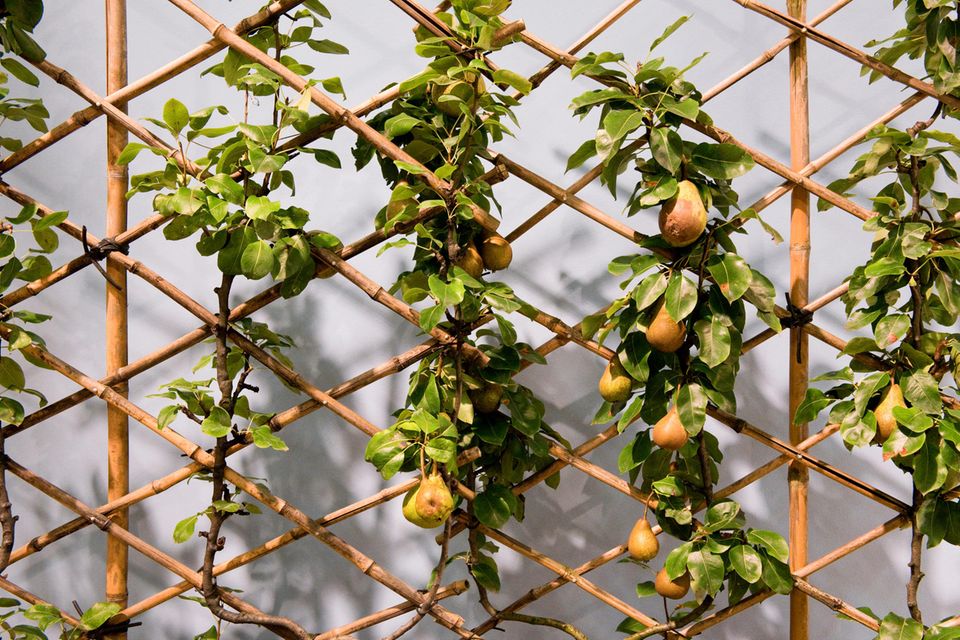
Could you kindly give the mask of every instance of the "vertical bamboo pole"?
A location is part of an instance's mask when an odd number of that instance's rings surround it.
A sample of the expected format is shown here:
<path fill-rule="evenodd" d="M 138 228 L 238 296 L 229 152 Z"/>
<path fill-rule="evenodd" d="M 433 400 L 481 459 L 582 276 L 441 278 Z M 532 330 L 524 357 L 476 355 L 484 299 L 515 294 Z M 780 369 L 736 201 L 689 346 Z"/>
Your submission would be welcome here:
<path fill-rule="evenodd" d="M 107 271 L 111 280 L 119 286 L 106 283 L 106 372 L 108 376 L 114 374 L 128 363 L 127 288 L 126 270 L 118 263 L 107 257 Z M 127 225 L 127 209 L 125 196 L 128 186 L 128 167 L 118 165 L 115 160 L 128 142 L 127 130 L 112 120 L 107 121 L 107 202 L 106 237 L 112 237 L 124 231 Z M 106 24 L 106 62 L 107 72 L 106 93 L 111 94 L 127 84 L 127 23 L 126 0 L 105 0 Z M 124 411 L 108 404 L 107 426 L 108 436 L 108 501 L 117 499 L 129 492 L 129 445 L 128 418 Z M 106 584 L 105 593 L 107 600 L 126 608 L 128 599 L 127 587 L 128 547 L 114 536 L 108 536 L 106 554 Z M 125 509 L 116 512 L 112 518 L 121 528 L 128 529 L 128 513 Z M 124 381 L 115 389 L 126 397 L 128 386 Z M 126 638 L 125 632 L 108 636 L 115 640 Z M 126 113 L 126 104 L 117 106 Z"/>
<path fill-rule="evenodd" d="M 801 35 L 789 48 L 790 77 L 791 167 L 800 170 L 809 163 L 808 71 L 806 37 Z M 793 189 L 791 196 L 790 263 L 790 293 L 792 304 L 800 308 L 808 303 L 809 293 L 810 221 L 810 205 L 808 192 L 798 186 Z M 790 520 L 789 524 L 790 556 L 791 570 L 804 566 L 807 561 L 807 507 L 808 469 L 794 461 L 788 471 Z M 806 392 L 809 376 L 808 359 L 808 336 L 799 325 L 790 329 L 789 431 L 791 444 L 797 444 L 808 436 L 808 424 L 793 425 L 793 417 Z M 796 589 L 790 595 L 790 640 L 808 640 L 808 600 L 806 594 Z M 789 15 L 805 21 L 807 0 L 786 0 Z"/>

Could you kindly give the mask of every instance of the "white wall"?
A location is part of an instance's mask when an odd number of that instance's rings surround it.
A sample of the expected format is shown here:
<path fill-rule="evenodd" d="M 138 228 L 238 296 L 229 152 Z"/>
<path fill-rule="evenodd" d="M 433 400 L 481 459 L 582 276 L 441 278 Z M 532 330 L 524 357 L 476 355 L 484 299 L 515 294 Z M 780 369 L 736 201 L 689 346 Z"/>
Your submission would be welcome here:
<path fill-rule="evenodd" d="M 340 278 L 313 283 L 298 299 L 278 302 L 255 316 L 298 340 L 297 369 L 320 387 L 329 387 L 419 342 L 417 332 Z M 605 271 L 608 259 L 630 251 L 630 244 L 563 207 L 515 244 L 515 262 L 502 277 L 526 299 L 572 324 L 616 295 L 618 282 Z M 704 91 L 780 40 L 785 30 L 729 1 L 645 0 L 589 48 L 622 50 L 630 60 L 644 55 L 647 43 L 680 14 L 694 13 L 692 21 L 662 47 L 669 60 L 680 64 L 707 49 L 711 54 L 689 75 Z M 315 540 L 307 539 L 221 580 L 263 609 L 291 616 L 311 629 L 324 630 L 399 601 L 398 597 L 366 578 Z M 247 451 L 231 462 L 250 475 L 264 477 L 274 491 L 312 514 L 322 515 L 384 487 L 376 471 L 362 460 L 364 437 L 328 412 L 317 412 L 284 432 L 291 452 Z M 510 533 L 572 567 L 622 542 L 640 511 L 631 500 L 574 470 L 567 470 L 557 491 L 538 486 L 529 493 L 526 522 L 507 525 Z M 351 105 L 420 69 L 407 17 L 384 0 L 326 0 L 334 16 L 324 35 L 351 47 L 350 57 L 316 56 L 317 77 L 342 76 Z M 94 399 L 9 442 L 11 456 L 93 505 L 105 502 L 105 411 Z M 104 213 L 104 121 L 100 119 L 3 178 L 102 235 Z M 518 108 L 519 135 L 496 149 L 563 186 L 578 177 L 562 173 L 567 156 L 592 134 L 593 122 L 573 119 L 566 105 L 591 83 L 560 70 Z M 907 95 L 889 81 L 867 86 L 856 64 L 811 42 L 811 147 L 815 158 Z M 374 166 L 356 174 L 348 151 L 354 135 L 344 129 L 333 142 L 347 168 L 339 172 L 304 161 L 296 201 L 314 215 L 311 226 L 332 230 L 348 242 L 367 232 L 388 194 Z M 783 162 L 789 162 L 787 61 L 785 53 L 707 106 L 718 125 Z M 26 305 L 56 315 L 42 330 L 51 350 L 90 374 L 103 374 L 103 278 L 89 268 Z M 811 582 L 859 606 L 904 614 L 909 535 L 898 531 L 813 576 Z M 67 609 L 72 598 L 86 605 L 102 598 L 104 534 L 91 528 L 9 569 L 9 577 Z M 573 345 L 550 355 L 550 366 L 530 368 L 521 378 L 547 403 L 547 420 L 575 443 L 598 431 L 589 422 L 599 402 L 595 384 L 604 363 Z M 438 553 L 431 534 L 404 523 L 394 503 L 335 526 L 336 532 L 416 587 L 424 584 Z M 53 60 L 98 91 L 104 92 L 102 3 L 50 0 L 37 37 Z M 206 39 L 207 34 L 167 2 L 130 1 L 130 79 L 140 77 Z M 894 515 L 874 503 L 812 473 L 810 489 L 811 559 L 827 552 Z M 784 334 L 745 357 L 738 389 L 742 416 L 775 434 L 786 435 L 787 338 Z M 866 255 L 870 239 L 850 216 L 834 210 L 814 215 L 811 296 L 834 288 Z M 206 504 L 206 486 L 178 486 L 131 511 L 134 532 L 194 567 L 201 563 L 201 540 L 174 545 L 173 524 Z M 150 352 L 199 323 L 133 276 L 130 283 L 131 359 Z M 572 42 L 616 5 L 615 1 L 518 1 L 508 15 L 524 18 L 530 30 L 559 47 Z M 157 233 L 135 243 L 130 253 L 212 308 L 213 264 L 196 256 L 190 242 L 168 243 Z M 192 110 L 219 102 L 237 110 L 241 100 L 218 79 L 193 70 L 130 104 L 137 119 L 159 115 L 164 100 L 175 95 Z M 562 616 L 594 638 L 611 638 L 621 615 L 569 584 L 529 608 L 529 613 Z M 946 546 L 926 552 L 921 602 L 929 620 L 957 613 L 960 603 L 955 587 L 960 552 Z M 895 30 L 903 18 L 886 1 L 858 0 L 823 27 L 855 46 Z M 834 437 L 814 453 L 909 501 L 909 479 L 880 461 L 876 448 L 848 454 Z M 131 638 L 190 637 L 210 626 L 210 616 L 195 603 L 175 600 L 145 615 Z M 786 532 L 786 471 L 781 469 L 737 495 L 753 526 Z M 137 423 L 132 423 L 131 486 L 138 487 L 185 464 L 185 458 Z M 710 638 L 786 638 L 787 599 L 779 596 L 708 632 Z M 73 516 L 18 481 L 11 480 L 20 544 Z M 383 427 L 404 396 L 405 374 L 376 383 L 344 402 Z M 633 565 L 612 563 L 590 575 L 591 579 L 643 611 L 662 616 L 658 599 L 636 600 L 634 584 L 653 577 Z M 271 513 L 228 522 L 223 560 L 292 526 Z M 775 455 L 711 422 L 727 456 L 720 481 L 724 485 Z M 493 600 L 501 605 L 554 576 L 505 549 L 498 555 L 505 587 Z M 742 254 L 784 291 L 788 282 L 787 244 L 776 246 L 760 232 L 742 241 Z M 144 397 L 162 383 L 187 372 L 206 347 L 198 347 L 131 381 L 131 399 L 154 412 L 163 404 Z M 514 177 L 496 188 L 505 207 L 503 228 L 510 230 L 549 200 Z M 180 580 L 131 552 L 131 602 Z M 811 637 L 870 638 L 870 632 L 811 602 Z M 396 250 L 381 257 L 362 255 L 354 264 L 385 285 L 403 268 L 406 255 Z M 67 90 L 45 80 L 40 90 L 56 124 L 86 104 Z M 736 184 L 743 203 L 751 203 L 782 180 L 759 167 Z M 526 74 L 539 69 L 546 60 L 519 44 L 497 55 L 499 63 Z M 258 1 L 202 2 L 227 25 L 258 9 Z M 261 374 L 263 410 L 280 411 L 300 400 Z M 53 372 L 29 372 L 30 379 L 57 399 L 76 387 Z M 596 184 L 580 195 L 616 216 L 623 206 Z M 810 363 L 815 374 L 837 366 L 833 351 L 813 342 Z M 474 622 L 486 618 L 469 593 L 445 604 Z M 559 631 L 509 624 L 503 637 L 560 638 Z M 817 313 L 818 324 L 842 332 L 842 310 L 837 304 Z M 788 204 L 783 199 L 766 211 L 766 218 L 787 235 Z M 620 444 L 611 443 L 592 454 L 590 460 L 614 470 Z M 856 154 L 848 154 L 816 178 L 824 184 L 845 173 Z M 150 216 L 150 199 L 141 195 L 130 202 L 131 224 Z M 409 636 L 426 640 L 452 636 L 428 621 Z M 548 334 L 518 317 L 522 339 L 537 344 Z M 903 127 L 928 116 L 933 104 L 924 103 L 896 122 Z M 64 240 L 55 265 L 79 254 L 77 243 Z M 651 215 L 641 213 L 629 222 L 641 230 L 655 228 Z M 226 638 L 267 637 L 253 628 L 235 628 Z M 359 637 L 382 637 L 397 623 L 389 623 Z M 816 16 L 829 2 L 815 0 L 808 13 Z M 242 287 L 237 300 L 259 287 Z"/>

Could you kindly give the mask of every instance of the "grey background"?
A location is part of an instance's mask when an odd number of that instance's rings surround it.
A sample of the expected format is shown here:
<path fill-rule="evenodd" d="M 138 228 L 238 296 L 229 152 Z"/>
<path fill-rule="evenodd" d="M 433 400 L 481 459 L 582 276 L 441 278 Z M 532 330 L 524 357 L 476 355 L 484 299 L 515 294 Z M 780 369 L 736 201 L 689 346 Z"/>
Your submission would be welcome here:
<path fill-rule="evenodd" d="M 296 369 L 325 389 L 418 343 L 417 331 L 340 278 L 314 282 L 301 297 L 272 305 L 254 317 L 297 339 Z M 514 264 L 499 276 L 526 299 L 572 324 L 617 295 L 617 280 L 605 271 L 609 259 L 631 251 L 631 244 L 563 207 L 516 243 Z M 705 50 L 711 54 L 688 75 L 705 91 L 782 38 L 786 30 L 728 1 L 645 0 L 588 48 L 623 51 L 629 61 L 644 57 L 650 40 L 682 13 L 694 17 L 659 53 L 680 65 Z M 399 598 L 310 538 L 222 579 L 261 608 L 291 616 L 309 629 L 323 630 L 398 602 Z M 317 412 L 283 433 L 291 452 L 247 451 L 230 462 L 248 475 L 266 478 L 272 490 L 313 515 L 325 514 L 386 486 L 372 467 L 362 461 L 364 437 L 328 412 Z M 529 493 L 526 521 L 508 523 L 506 531 L 573 567 L 623 541 L 640 511 L 623 495 L 575 471 L 565 471 L 558 491 L 539 486 Z M 317 67 L 314 77 L 342 76 L 350 105 L 420 70 L 407 17 L 384 0 L 326 0 L 334 16 L 323 35 L 349 46 L 351 56 L 302 55 Z M 105 501 L 105 410 L 94 399 L 8 442 L 12 457 L 94 506 Z M 3 178 L 101 235 L 104 215 L 104 122 L 101 118 Z M 811 155 L 815 158 L 908 95 L 890 81 L 867 85 L 855 63 L 810 43 Z M 566 159 L 594 130 L 595 122 L 574 120 L 566 105 L 592 84 L 560 70 L 518 107 L 518 135 L 496 149 L 563 186 L 578 176 L 563 174 Z M 340 172 L 299 159 L 296 203 L 312 211 L 311 228 L 326 228 L 349 242 L 372 229 L 372 218 L 389 196 L 375 166 L 355 173 L 349 151 L 355 136 L 344 129 L 326 146 L 337 151 L 346 167 Z M 24 305 L 56 316 L 40 329 L 52 351 L 94 376 L 103 374 L 103 279 L 90 268 Z M 721 127 L 784 162 L 790 161 L 786 52 L 706 108 Z M 901 530 L 813 575 L 812 582 L 858 606 L 904 614 L 909 533 Z M 75 598 L 85 606 L 102 598 L 104 542 L 101 531 L 90 528 L 7 570 L 9 577 L 65 608 Z M 589 422 L 599 402 L 595 386 L 603 361 L 569 345 L 520 377 L 547 403 L 547 420 L 576 444 L 598 431 Z M 438 553 L 430 533 L 409 526 L 395 502 L 335 526 L 336 532 L 412 585 L 423 586 Z M 102 2 L 50 0 L 37 36 L 50 58 L 104 94 Z M 130 1 L 130 79 L 138 78 L 195 46 L 209 35 L 170 4 Z M 812 473 L 810 485 L 810 559 L 816 558 L 893 516 L 884 508 Z M 786 435 L 787 338 L 783 335 L 745 357 L 737 388 L 742 416 L 780 436 Z M 813 215 L 811 298 L 831 289 L 866 256 L 870 238 L 850 215 L 834 210 Z M 173 524 L 207 504 L 207 486 L 180 485 L 132 509 L 133 531 L 191 566 L 200 566 L 201 541 L 173 544 Z M 199 323 L 134 276 L 130 278 L 131 360 L 150 352 Z M 215 269 L 195 254 L 191 242 L 169 243 L 157 232 L 137 242 L 130 253 L 212 309 Z M 616 6 L 614 1 L 528 0 L 515 2 L 508 15 L 524 18 L 531 32 L 563 48 Z M 130 113 L 137 118 L 158 117 L 165 99 L 175 95 L 192 110 L 223 103 L 239 114 L 242 98 L 197 68 L 130 104 Z M 563 617 L 594 638 L 612 638 L 622 615 L 568 584 L 529 608 L 528 613 Z M 942 546 L 926 552 L 920 602 L 929 621 L 957 613 L 958 549 Z M 858 0 L 824 25 L 825 30 L 856 46 L 897 29 L 903 17 L 888 1 Z M 876 447 L 848 454 L 836 437 L 815 448 L 815 454 L 908 501 L 910 482 L 890 465 L 881 465 Z M 210 614 L 193 602 L 174 600 L 146 614 L 132 638 L 189 638 L 211 625 Z M 131 487 L 139 487 L 186 464 L 171 447 L 131 420 Z M 786 471 L 781 469 L 738 494 L 752 526 L 786 532 Z M 707 632 L 710 638 L 786 638 L 788 599 L 774 598 Z M 16 480 L 10 480 L 20 544 L 73 516 Z M 373 384 L 344 402 L 382 427 L 405 394 L 406 374 Z M 721 486 L 773 457 L 773 453 L 711 422 L 725 453 Z M 659 599 L 636 600 L 634 585 L 653 576 L 631 564 L 612 563 L 590 575 L 593 581 L 646 612 L 662 615 Z M 741 240 L 741 253 L 784 292 L 788 282 L 787 243 L 775 245 L 761 231 Z M 498 555 L 505 588 L 492 599 L 501 606 L 554 576 L 504 548 Z M 131 381 L 131 399 L 155 413 L 163 402 L 144 397 L 164 382 L 186 374 L 208 347 L 202 345 Z M 292 526 L 269 513 L 228 522 L 223 560 Z M 549 200 L 514 177 L 496 188 L 508 231 Z M 132 551 L 130 589 L 133 602 L 180 580 Z M 811 601 L 811 638 L 869 638 L 872 634 Z M 357 257 L 355 266 L 384 285 L 391 283 L 409 258 L 402 250 L 376 257 L 373 252 Z M 86 104 L 45 78 L 39 90 L 56 124 Z M 545 58 L 519 44 L 495 55 L 499 64 L 528 75 L 543 66 Z M 782 180 L 759 167 L 736 183 L 743 204 L 751 203 Z M 257 408 L 276 412 L 301 401 L 263 374 Z M 228 25 L 257 10 L 258 2 L 209 0 L 201 4 Z M 27 379 L 55 400 L 76 388 L 56 373 L 30 370 Z M 580 195 L 616 216 L 624 204 L 594 184 Z M 834 351 L 813 341 L 810 360 L 814 374 L 837 367 Z M 474 623 L 486 618 L 469 594 L 444 603 Z M 510 623 L 503 637 L 560 638 L 559 631 Z M 842 308 L 836 303 L 817 314 L 817 323 L 842 334 Z M 788 202 L 781 199 L 764 216 L 787 236 Z M 621 444 L 610 443 L 589 459 L 613 470 Z M 539 345 L 549 334 L 518 317 L 521 339 Z M 408 636 L 427 639 L 453 636 L 427 620 Z M 929 100 L 896 121 L 902 128 L 928 116 L 934 105 Z M 151 214 L 149 196 L 130 201 L 131 225 Z M 815 177 L 824 184 L 846 172 L 854 152 Z M 65 240 L 53 264 L 59 264 L 80 253 L 76 243 Z M 642 231 L 656 229 L 652 215 L 641 213 L 628 222 Z M 255 629 L 231 627 L 225 638 L 268 637 Z M 237 286 L 237 302 L 265 286 L 263 282 Z M 393 621 L 359 636 L 380 638 L 396 625 Z M 146 154 L 132 167 L 135 173 L 157 166 Z M 180 420 L 176 427 L 194 439 L 197 431 Z M 829 5 L 811 1 L 811 17 Z M 448 579 L 464 575 L 461 564 L 447 574 Z M 17 208 L 7 202 L 0 213 L 11 216 Z"/>

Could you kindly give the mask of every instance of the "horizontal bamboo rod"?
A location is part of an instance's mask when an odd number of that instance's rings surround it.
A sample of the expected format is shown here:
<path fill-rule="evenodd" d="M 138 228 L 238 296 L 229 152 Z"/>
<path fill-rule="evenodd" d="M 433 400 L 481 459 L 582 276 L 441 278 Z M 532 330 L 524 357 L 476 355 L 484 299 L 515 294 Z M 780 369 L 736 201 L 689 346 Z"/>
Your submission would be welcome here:
<path fill-rule="evenodd" d="M 50 603 L 21 587 L 4 576 L 0 576 L 0 588 L 31 605 L 44 605 L 55 606 Z M 61 617 L 69 624 L 76 627 L 80 625 L 80 621 L 65 610 L 57 608 Z"/>

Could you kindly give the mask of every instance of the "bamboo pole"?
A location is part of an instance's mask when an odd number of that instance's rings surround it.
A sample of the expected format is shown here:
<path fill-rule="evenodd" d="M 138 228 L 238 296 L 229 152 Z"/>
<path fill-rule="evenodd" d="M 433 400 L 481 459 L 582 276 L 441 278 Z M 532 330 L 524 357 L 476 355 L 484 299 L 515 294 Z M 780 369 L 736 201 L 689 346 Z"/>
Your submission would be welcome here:
<path fill-rule="evenodd" d="M 808 70 L 806 40 L 802 35 L 789 46 L 790 72 L 790 134 L 791 168 L 802 171 L 809 163 L 809 115 Z M 795 307 L 803 307 L 809 301 L 810 247 L 810 195 L 801 187 L 795 187 L 791 192 L 790 263 L 790 300 Z M 788 468 L 790 569 L 794 570 L 806 563 L 808 542 L 808 496 L 809 472 L 806 466 L 798 462 L 791 462 Z M 793 418 L 805 395 L 809 382 L 808 337 L 801 326 L 792 326 L 790 330 L 788 431 L 790 443 L 795 445 L 808 437 L 808 424 L 796 424 Z M 790 595 L 790 640 L 807 640 L 809 635 L 809 603 L 805 592 L 794 588 Z M 807 0 L 786 0 L 790 15 L 802 20 L 806 19 Z"/>
<path fill-rule="evenodd" d="M 936 99 L 954 109 L 960 109 L 960 99 L 937 91 L 932 84 L 920 80 L 872 57 L 844 42 L 817 29 L 800 18 L 792 15 L 787 15 L 755 0 L 732 0 L 738 4 L 798 32 L 862 65 L 880 73 L 893 80 Z"/>
<path fill-rule="evenodd" d="M 122 104 L 138 97 L 209 58 L 223 49 L 225 45 L 216 39 L 212 39 L 153 72 L 103 97 L 102 101 L 114 104 Z M 67 136 L 97 119 L 105 112 L 97 106 L 93 105 L 76 112 L 63 122 L 0 161 L 0 174 L 5 173 Z M 305 0 L 281 0 L 272 3 L 258 12 L 240 21 L 233 29 L 238 33 L 246 33 L 269 22 L 277 16 L 302 4 Z"/>
<path fill-rule="evenodd" d="M 106 283 L 106 373 L 109 377 L 128 364 L 127 271 L 108 255 L 106 269 L 110 282 Z M 107 204 L 106 236 L 114 237 L 127 229 L 127 205 L 128 171 L 126 166 L 117 164 L 117 158 L 126 146 L 128 138 L 126 129 L 111 119 L 107 124 Z M 129 428 L 127 415 L 117 407 L 107 406 L 107 496 L 110 501 L 129 493 Z M 127 83 L 127 23 L 126 0 L 105 0 L 106 24 L 107 92 L 112 93 L 122 88 Z M 107 601 L 125 607 L 128 601 L 127 575 L 128 571 L 128 549 L 122 540 L 109 535 L 106 540 L 106 578 L 105 593 Z M 112 517 L 117 527 L 126 529 L 129 525 L 129 515 L 126 509 L 115 511 Z M 115 390 L 123 396 L 128 396 L 128 385 L 122 381 Z M 106 636 L 115 640 L 123 640 L 128 635 L 123 631 Z M 122 113 L 126 114 L 126 104 L 120 103 L 114 107 Z"/>

